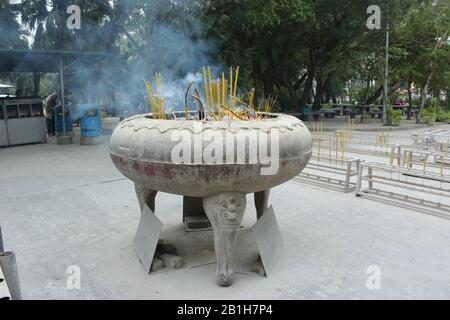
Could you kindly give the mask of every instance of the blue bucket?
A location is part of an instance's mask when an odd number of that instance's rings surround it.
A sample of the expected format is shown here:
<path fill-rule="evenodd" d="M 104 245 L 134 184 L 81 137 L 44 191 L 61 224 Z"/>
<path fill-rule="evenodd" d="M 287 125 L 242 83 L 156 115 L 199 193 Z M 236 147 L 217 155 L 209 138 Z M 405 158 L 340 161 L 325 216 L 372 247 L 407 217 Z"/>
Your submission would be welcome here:
<path fill-rule="evenodd" d="M 96 104 L 81 104 L 79 108 L 80 110 L 80 119 L 81 137 L 99 137 L 102 133 L 102 129 L 101 114 L 99 106 Z"/>
<path fill-rule="evenodd" d="M 62 134 L 63 132 L 63 117 L 62 106 L 58 105 L 54 107 L 54 116 L 55 128 L 56 134 Z M 72 126 L 72 119 L 71 115 L 70 106 L 66 105 L 68 106 L 65 106 L 65 127 L 66 133 L 71 133 L 73 129 Z"/>

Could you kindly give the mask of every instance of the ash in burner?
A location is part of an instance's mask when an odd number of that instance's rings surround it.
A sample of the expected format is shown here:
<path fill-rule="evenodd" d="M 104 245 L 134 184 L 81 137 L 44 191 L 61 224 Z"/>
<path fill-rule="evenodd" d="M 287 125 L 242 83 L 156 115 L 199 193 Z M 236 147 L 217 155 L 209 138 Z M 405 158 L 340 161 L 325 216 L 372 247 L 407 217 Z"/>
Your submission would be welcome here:
<path fill-rule="evenodd" d="M 202 118 L 200 117 L 199 112 L 195 111 L 189 111 L 187 117 L 185 112 L 179 111 L 174 111 L 169 113 L 165 112 L 164 120 L 173 120 L 177 121 L 190 120 L 194 120 L 217 121 L 230 121 L 237 120 L 230 117 L 225 116 L 219 120 L 217 120 L 209 116 L 206 116 Z M 269 119 L 273 118 L 277 118 L 277 115 L 272 113 L 268 113 L 256 112 L 256 118 L 250 119 L 243 119 L 239 121 L 260 120 Z M 144 118 L 151 119 L 157 119 L 162 120 L 158 115 L 154 116 L 153 114 L 147 114 Z"/>

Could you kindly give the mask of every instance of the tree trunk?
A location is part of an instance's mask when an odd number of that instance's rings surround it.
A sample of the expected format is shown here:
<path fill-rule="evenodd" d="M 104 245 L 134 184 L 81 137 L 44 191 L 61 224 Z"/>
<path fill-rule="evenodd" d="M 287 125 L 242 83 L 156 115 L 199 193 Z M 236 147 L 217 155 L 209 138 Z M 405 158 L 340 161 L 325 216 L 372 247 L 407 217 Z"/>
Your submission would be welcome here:
<path fill-rule="evenodd" d="M 274 87 L 274 78 L 273 73 L 274 75 L 273 64 L 273 59 L 272 52 L 268 48 L 265 55 L 268 62 L 262 73 L 264 92 L 264 96 L 266 99 L 273 95 Z"/>
<path fill-rule="evenodd" d="M 450 110 L 450 91 L 447 91 L 446 94 L 447 111 L 448 113 Z"/>
<path fill-rule="evenodd" d="M 310 97 L 310 94 L 312 87 L 314 76 L 314 71 L 315 67 L 311 67 L 311 69 L 309 68 L 307 68 L 311 70 L 308 70 L 308 75 L 306 79 L 305 85 L 302 94 L 300 102 L 300 107 L 302 113 L 306 105 Z"/>
<path fill-rule="evenodd" d="M 33 72 L 33 83 L 34 95 L 37 96 L 39 95 L 40 87 L 40 82 L 41 74 L 37 73 L 38 72 Z"/>
<path fill-rule="evenodd" d="M 294 87 L 289 81 L 286 66 L 284 62 L 282 65 L 282 79 L 285 87 L 287 88 L 289 96 L 290 106 L 290 110 L 295 110 L 295 112 L 298 108 L 298 97 Z M 303 112 L 303 108 L 301 108 L 300 112 Z"/>
<path fill-rule="evenodd" d="M 371 80 L 369 79 L 367 79 L 366 82 L 366 87 L 364 97 L 364 102 L 366 102 L 368 100 L 370 85 Z"/>
<path fill-rule="evenodd" d="M 366 81 L 366 87 L 365 91 L 364 100 L 362 101 L 367 101 L 369 93 L 371 79 L 370 81 L 369 77 Z M 362 110 L 361 119 L 361 123 L 364 123 L 365 119 L 365 114 L 366 108 L 364 105 L 361 110 Z M 366 105 L 365 102 L 364 104 Z"/>
<path fill-rule="evenodd" d="M 321 99 L 323 91 L 322 78 L 319 74 L 316 79 L 317 84 L 316 85 L 316 92 L 314 96 L 314 100 L 312 108 L 315 111 L 320 110 L 321 104 Z"/>
<path fill-rule="evenodd" d="M 426 80 L 425 85 L 422 87 L 420 103 L 419 108 L 419 114 L 417 118 L 416 123 L 420 123 L 421 121 L 421 113 L 426 102 L 427 94 L 428 89 L 432 78 L 434 74 L 434 64 L 433 57 L 437 49 L 441 48 L 443 44 L 445 38 L 445 42 L 448 38 L 448 31 L 446 31 L 442 37 L 438 37 L 438 41 L 435 48 L 432 53 L 431 58 L 431 60 L 429 64 L 429 73 Z"/>
<path fill-rule="evenodd" d="M 16 84 L 16 91 L 15 93 L 16 97 L 20 97 L 23 96 L 24 90 L 24 79 L 21 77 L 17 77 Z"/>
<path fill-rule="evenodd" d="M 383 86 L 380 86 L 374 94 L 370 97 L 368 99 L 365 103 L 367 105 L 369 105 L 376 101 L 379 98 L 383 91 Z M 388 94 L 395 91 L 396 90 L 401 87 L 402 82 L 398 82 L 392 85 L 388 85 Z"/>
<path fill-rule="evenodd" d="M 255 56 L 253 59 L 253 87 L 255 91 L 254 95 L 254 99 L 253 104 L 254 105 L 256 110 L 258 109 L 258 74 L 259 76 L 258 67 L 258 62 Z"/>
<path fill-rule="evenodd" d="M 417 119 L 416 118 L 416 123 L 420 123 L 421 121 L 421 114 L 426 102 L 427 98 L 427 93 L 429 86 L 430 83 L 434 73 L 433 68 L 433 62 L 431 62 L 430 65 L 430 70 L 431 70 L 428 75 L 424 86 L 422 87 L 420 101 L 419 109 L 419 113 Z"/>
<path fill-rule="evenodd" d="M 411 93 L 412 87 L 412 80 L 410 79 L 408 83 L 408 105 L 407 116 L 407 120 L 411 120 L 412 112 L 412 91 Z"/>

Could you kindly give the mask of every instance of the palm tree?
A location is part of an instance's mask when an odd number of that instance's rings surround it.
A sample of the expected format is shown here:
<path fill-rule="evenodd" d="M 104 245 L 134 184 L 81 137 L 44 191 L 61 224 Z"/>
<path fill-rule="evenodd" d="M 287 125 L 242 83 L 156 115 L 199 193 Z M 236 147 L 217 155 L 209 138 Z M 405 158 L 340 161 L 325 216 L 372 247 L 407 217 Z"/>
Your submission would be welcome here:
<path fill-rule="evenodd" d="M 74 2 L 81 7 L 82 27 L 80 30 L 71 30 L 67 28 L 66 21 L 68 14 L 66 13 L 67 7 L 75 3 L 71 0 L 23 0 L 22 5 L 21 14 L 23 23 L 27 26 L 30 31 L 34 31 L 34 39 L 32 47 L 36 49 L 75 50 L 87 50 L 91 51 L 104 49 L 105 47 L 110 48 L 114 41 L 115 35 L 111 27 L 111 20 L 108 15 L 111 10 L 111 6 L 108 0 L 94 0 L 96 1 L 85 0 Z"/>
<path fill-rule="evenodd" d="M 22 38 L 21 27 L 17 19 L 19 13 L 19 9 L 18 5 L 13 5 L 7 0 L 0 0 L 0 44 L 1 48 L 6 49 L 22 48 L 26 46 L 26 42 Z"/>

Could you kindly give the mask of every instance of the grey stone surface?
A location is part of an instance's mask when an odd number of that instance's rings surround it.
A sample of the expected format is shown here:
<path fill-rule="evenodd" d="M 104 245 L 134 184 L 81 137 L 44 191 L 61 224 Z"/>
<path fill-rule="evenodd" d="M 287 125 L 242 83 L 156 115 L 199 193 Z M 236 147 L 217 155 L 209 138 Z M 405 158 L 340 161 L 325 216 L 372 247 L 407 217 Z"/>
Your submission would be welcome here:
<path fill-rule="evenodd" d="M 256 212 L 253 205 L 248 205 L 242 222 L 243 228 L 238 231 L 234 268 L 237 281 L 226 290 L 214 284 L 213 274 L 216 268 L 213 235 L 212 231 L 186 233 L 181 219 L 182 197 L 164 193 L 158 194 L 158 216 L 165 225 L 161 237 L 174 244 L 186 263 L 180 270 L 148 274 L 142 267 L 134 251 L 133 240 L 140 217 L 140 211 L 132 182 L 122 176 L 111 163 L 107 145 L 81 146 L 77 143 L 61 149 L 56 143 L 0 149 L 0 217 L 5 247 L 13 249 L 17 257 L 22 297 L 26 299 L 288 299 L 449 299 L 450 241 L 450 221 L 385 204 L 322 188 L 290 182 L 271 190 L 270 201 L 274 206 L 285 246 L 283 254 L 269 277 L 263 279 L 252 271 L 258 252 L 251 227 L 256 221 Z M 80 290 L 67 290 L 67 266 L 77 265 L 81 268 L 82 281 Z M 366 287 L 368 268 L 372 264 L 381 268 L 381 288 L 372 290 Z M 253 203 L 253 195 L 247 195 L 248 204 Z M 375 136 L 366 138 L 376 141 Z"/>
<path fill-rule="evenodd" d="M 139 115 L 123 120 L 114 131 L 110 143 L 111 159 L 119 171 L 134 182 L 140 205 L 147 201 L 146 193 L 150 194 L 156 190 L 184 196 L 183 213 L 183 221 L 187 214 L 200 216 L 204 210 L 213 227 L 218 268 L 216 274 L 217 282 L 223 286 L 230 286 L 233 280 L 233 257 L 237 231 L 244 215 L 246 201 L 245 194 L 255 192 L 255 203 L 259 217 L 266 207 L 270 188 L 283 183 L 300 173 L 309 161 L 312 151 L 312 137 L 304 124 L 297 118 L 282 114 L 269 114 L 268 118 L 245 121 L 191 121 L 159 120 L 150 118 L 146 115 Z M 219 158 L 209 163 L 204 154 L 209 148 L 205 138 L 208 133 L 214 132 L 218 146 L 214 146 L 214 152 Z M 173 136 L 184 134 L 183 145 L 187 148 L 181 152 L 187 154 L 182 162 L 174 160 L 179 143 Z M 200 203 L 199 199 L 203 197 L 203 209 Z M 149 207 L 154 206 L 154 196 Z M 245 154 L 239 154 L 242 147 Z M 267 172 L 267 165 L 272 169 Z M 253 138 L 247 135 L 252 134 Z"/>
<path fill-rule="evenodd" d="M 145 115 L 140 115 L 126 119 L 119 124 L 111 137 L 110 146 L 111 159 L 119 171 L 134 182 L 142 185 L 149 189 L 192 197 L 202 197 L 229 191 L 251 193 L 269 189 L 287 181 L 302 171 L 309 161 L 312 151 L 312 138 L 306 126 L 297 118 L 277 113 L 276 117 L 270 117 L 263 120 L 235 121 L 220 121 L 158 120 L 150 119 Z M 211 132 L 217 135 L 218 149 L 222 148 L 222 153 L 215 163 L 204 160 L 210 146 L 206 139 Z M 174 157 L 181 141 L 186 148 L 186 159 L 178 162 Z M 186 136 L 183 140 L 173 138 L 179 134 Z M 244 152 L 241 160 L 240 149 L 253 151 Z M 257 139 L 247 138 L 250 133 Z M 262 144 L 266 149 L 262 148 L 258 144 Z"/>
<path fill-rule="evenodd" d="M 95 137 L 80 137 L 80 144 L 83 145 L 95 145 L 100 144 L 104 142 L 104 139 L 102 135 Z"/>

